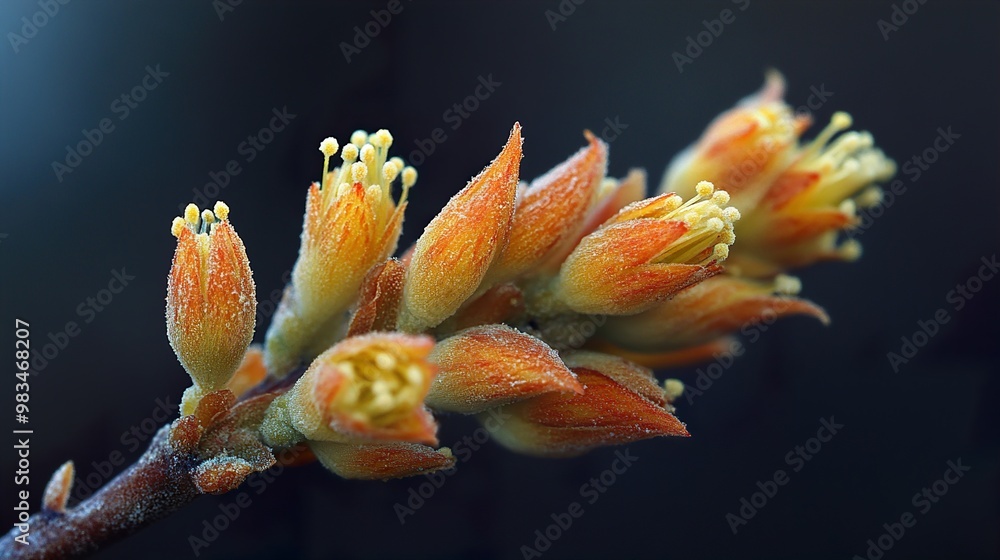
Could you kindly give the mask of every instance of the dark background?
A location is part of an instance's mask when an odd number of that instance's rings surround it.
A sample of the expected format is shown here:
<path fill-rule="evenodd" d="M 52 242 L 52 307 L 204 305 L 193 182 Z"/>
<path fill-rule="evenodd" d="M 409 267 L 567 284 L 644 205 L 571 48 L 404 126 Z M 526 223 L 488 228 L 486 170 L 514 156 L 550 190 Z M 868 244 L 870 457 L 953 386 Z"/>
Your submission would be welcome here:
<path fill-rule="evenodd" d="M 523 177 L 539 175 L 583 145 L 582 129 L 600 130 L 615 117 L 629 126 L 612 144 L 609 172 L 622 177 L 633 165 L 646 167 L 654 186 L 671 156 L 698 136 L 711 118 L 759 86 L 769 66 L 786 73 L 791 105 L 806 103 L 812 85 L 834 94 L 816 113 L 821 123 L 843 108 L 900 164 L 931 146 L 941 126 L 962 135 L 917 181 L 901 173 L 908 190 L 861 236 L 866 252 L 859 263 L 819 265 L 800 272 L 806 296 L 825 306 L 834 319 L 829 328 L 800 317 L 775 324 L 702 395 L 678 407 L 692 439 L 644 441 L 628 447 L 637 460 L 543 555 L 550 558 L 851 558 L 909 510 L 918 520 L 884 558 L 997 558 L 1000 547 L 997 320 L 1000 279 L 994 280 L 956 313 L 946 295 L 998 250 L 998 3 L 929 0 L 885 41 L 876 23 L 892 15 L 893 2 L 752 2 L 744 12 L 734 2 L 584 2 L 553 30 L 544 12 L 560 10 L 558 2 L 411 2 L 348 64 L 339 47 L 388 2 L 316 3 L 243 2 L 221 20 L 210 2 L 75 2 L 64 5 L 16 54 L 7 39 L 0 47 L 2 128 L 0 221 L 4 324 L 29 319 L 36 346 L 74 320 L 81 330 L 31 381 L 32 505 L 37 508 L 48 473 L 69 458 L 85 478 L 116 449 L 130 461 L 140 454 L 120 436 L 150 417 L 159 398 L 175 404 L 188 381 L 163 336 L 163 297 L 174 241 L 167 230 L 176 210 L 233 158 L 244 139 L 268 123 L 272 109 L 287 107 L 294 120 L 221 191 L 253 264 L 260 300 L 267 300 L 296 256 L 305 186 L 321 172 L 318 141 L 331 134 L 345 141 L 353 129 L 389 127 L 404 158 L 439 126 L 448 136 L 420 166 L 402 244 L 407 246 L 446 199 L 495 156 L 515 119 L 524 126 Z M 613 464 L 615 448 L 560 462 L 516 456 L 489 442 L 401 526 L 394 511 L 424 479 L 376 483 L 342 481 L 315 465 L 277 476 L 238 518 L 200 554 L 207 558 L 512 558 L 573 501 L 581 501 L 579 486 Z M 209 497 L 101 553 L 102 558 L 189 558 L 189 538 L 236 496 Z M 885 356 L 942 307 L 952 320 L 896 373 Z M 734 536 L 725 518 L 780 468 L 792 479 Z M 832 415 L 845 427 L 799 472 L 793 474 L 783 458 Z M 737 17 L 681 74 L 670 57 L 728 7 Z M 927 514 L 918 513 L 910 500 L 958 458 L 972 468 Z M 106 116 L 116 127 L 61 183 L 51 167 Z M 123 121 L 110 105 L 157 64 L 170 75 Z M 490 75 L 502 85 L 455 131 L 442 115 Z M 123 268 L 136 278 L 87 324 L 75 310 Z M 40 6 L 19 0 L 0 5 L 0 32 L 17 32 Z M 11 520 L 13 451 L 1 453 L 4 520 Z M 441 444 L 450 445 L 477 429 L 467 418 L 445 418 Z M 692 368 L 670 373 L 692 382 L 698 373 Z M 3 389 L 10 404 L 13 379 Z"/>

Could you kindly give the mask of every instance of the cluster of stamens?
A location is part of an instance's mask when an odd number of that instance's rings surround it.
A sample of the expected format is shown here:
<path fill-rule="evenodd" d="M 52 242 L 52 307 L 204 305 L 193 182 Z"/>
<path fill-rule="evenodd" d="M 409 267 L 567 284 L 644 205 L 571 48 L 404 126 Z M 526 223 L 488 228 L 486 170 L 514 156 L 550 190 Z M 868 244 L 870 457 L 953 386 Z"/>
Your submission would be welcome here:
<path fill-rule="evenodd" d="M 852 119 L 847 113 L 839 112 L 833 115 L 829 123 L 819 135 L 804 148 L 800 165 L 819 171 L 822 175 L 821 181 L 809 198 L 813 205 L 837 204 L 840 209 L 853 217 L 857 208 L 871 207 L 881 202 L 881 190 L 876 187 L 870 187 L 857 194 L 858 190 L 865 185 L 890 177 L 895 171 L 895 164 L 874 146 L 874 141 L 871 133 L 853 131 L 842 133 L 834 139 L 834 135 L 851 127 Z"/>
<path fill-rule="evenodd" d="M 716 191 L 713 184 L 707 181 L 701 181 L 696 187 L 696 195 L 685 202 L 679 195 L 669 196 L 664 200 L 659 218 L 665 220 L 674 220 L 683 222 L 687 231 L 659 256 L 657 260 L 663 262 L 694 264 L 704 264 L 725 260 L 729 254 L 729 247 L 735 242 L 734 223 L 740 219 L 740 213 L 735 207 L 726 207 L 730 200 L 729 194 L 725 191 Z"/>
<path fill-rule="evenodd" d="M 185 209 L 183 217 L 175 217 L 172 222 L 171 227 L 171 234 L 178 238 L 185 227 L 196 234 L 208 234 L 215 224 L 228 219 L 229 211 L 228 205 L 221 201 L 217 201 L 214 207 L 214 211 L 206 208 L 201 212 L 196 204 L 188 204 Z"/>
<path fill-rule="evenodd" d="M 416 169 L 406 165 L 400 157 L 388 158 L 388 152 L 394 138 L 386 129 L 381 129 L 372 134 L 357 129 L 351 136 L 350 141 L 340 152 L 342 165 L 329 171 L 329 159 L 338 152 L 339 144 L 335 138 L 329 137 L 322 141 L 319 148 L 324 155 L 323 179 L 320 187 L 323 193 L 323 202 L 328 204 L 340 196 L 355 184 L 360 184 L 365 188 L 366 196 L 375 202 L 391 198 L 391 183 L 401 176 L 402 190 L 399 203 L 402 204 L 406 199 L 409 188 L 415 184 L 417 177 Z"/>
<path fill-rule="evenodd" d="M 851 131 L 836 135 L 852 126 L 852 118 L 846 112 L 836 112 L 828 124 L 804 149 L 798 167 L 819 172 L 821 179 L 813 188 L 792 205 L 817 207 L 836 206 L 839 211 L 852 220 L 857 219 L 857 210 L 877 206 L 882 200 L 882 190 L 876 186 L 871 186 L 858 192 L 864 186 L 891 177 L 895 172 L 895 164 L 875 147 L 872 135 L 867 132 Z M 837 247 L 837 252 L 848 261 L 860 257 L 860 244 L 854 240 L 848 240 Z"/>
<path fill-rule="evenodd" d="M 345 378 L 343 388 L 338 391 L 329 405 L 339 413 L 347 415 L 357 421 L 380 426 L 388 425 L 409 413 L 421 403 L 426 389 L 425 380 L 429 374 L 421 365 L 412 361 L 390 348 L 377 346 L 332 364 Z"/>

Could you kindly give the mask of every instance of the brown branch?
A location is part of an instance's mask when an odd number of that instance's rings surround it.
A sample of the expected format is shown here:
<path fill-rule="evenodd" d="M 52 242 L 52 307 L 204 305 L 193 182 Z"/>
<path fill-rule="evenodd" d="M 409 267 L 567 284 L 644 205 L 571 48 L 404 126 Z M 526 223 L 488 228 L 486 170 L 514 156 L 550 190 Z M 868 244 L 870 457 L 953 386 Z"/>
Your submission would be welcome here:
<path fill-rule="evenodd" d="M 62 514 L 46 508 L 29 519 L 30 532 L 27 546 L 13 540 L 21 533 L 16 527 L 0 540 L 0 559 L 49 559 L 83 557 L 172 513 L 202 494 L 192 478 L 192 471 L 198 459 L 195 453 L 181 452 L 172 445 L 170 435 L 171 425 L 160 429 L 145 452 L 138 461 L 120 474 L 89 498 Z"/>

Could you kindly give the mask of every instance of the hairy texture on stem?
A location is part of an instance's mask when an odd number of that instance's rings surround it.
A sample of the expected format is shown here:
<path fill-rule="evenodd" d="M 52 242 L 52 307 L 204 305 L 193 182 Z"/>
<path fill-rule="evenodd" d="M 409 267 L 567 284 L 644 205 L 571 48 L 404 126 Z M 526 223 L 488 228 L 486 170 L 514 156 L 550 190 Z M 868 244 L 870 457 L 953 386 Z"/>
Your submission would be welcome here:
<path fill-rule="evenodd" d="M 170 514 L 191 502 L 201 494 L 190 475 L 198 459 L 195 453 L 180 452 L 170 441 L 171 426 L 164 426 L 154 437 L 149 448 L 139 460 L 90 497 L 62 514 L 46 509 L 32 516 L 29 521 L 31 528 L 28 547 L 13 541 L 19 530 L 15 528 L 0 540 L 0 558 L 32 560 L 83 557 Z"/>

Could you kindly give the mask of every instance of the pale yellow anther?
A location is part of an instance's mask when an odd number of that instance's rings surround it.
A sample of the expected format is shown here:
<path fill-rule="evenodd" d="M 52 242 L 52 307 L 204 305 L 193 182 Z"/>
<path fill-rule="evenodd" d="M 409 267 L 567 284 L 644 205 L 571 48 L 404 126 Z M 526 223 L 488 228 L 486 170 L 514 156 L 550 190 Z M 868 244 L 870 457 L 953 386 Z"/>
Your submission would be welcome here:
<path fill-rule="evenodd" d="M 853 199 L 846 199 L 840 203 L 839 207 L 839 211 L 846 216 L 852 218 L 856 216 L 857 209 L 856 204 Z"/>
<path fill-rule="evenodd" d="M 680 397 L 684 393 L 685 386 L 683 382 L 674 378 L 669 378 L 664 381 L 664 390 L 668 400 L 673 401 Z"/>
<path fill-rule="evenodd" d="M 870 208 L 875 206 L 882 202 L 883 198 L 883 192 L 881 188 L 872 186 L 866 189 L 855 199 L 859 207 Z"/>
<path fill-rule="evenodd" d="M 319 147 L 319 149 L 326 157 L 330 157 L 336 154 L 339 148 L 339 144 L 337 140 L 333 137 L 328 137 L 322 141 Z"/>
<path fill-rule="evenodd" d="M 850 114 L 842 111 L 838 111 L 832 115 L 830 123 L 833 127 L 842 130 L 846 129 L 852 126 L 853 120 Z"/>
<path fill-rule="evenodd" d="M 354 378 L 356 373 L 354 365 L 351 362 L 345 361 L 336 364 L 337 369 L 340 370 L 345 377 L 352 379 Z"/>
<path fill-rule="evenodd" d="M 378 352 L 375 356 L 375 361 L 377 366 L 382 369 L 386 370 L 390 370 L 396 367 L 397 361 L 392 355 L 386 352 Z"/>
<path fill-rule="evenodd" d="M 358 146 L 352 143 L 344 146 L 341 153 L 341 156 L 344 161 L 348 163 L 352 163 L 358 158 L 359 152 Z"/>
<path fill-rule="evenodd" d="M 368 139 L 368 135 L 366 131 L 362 130 L 357 130 L 352 133 L 350 141 L 354 145 L 359 149 L 366 143 Z"/>
<path fill-rule="evenodd" d="M 717 261 L 721 261 L 727 259 L 729 255 L 729 245 L 723 243 L 719 243 L 714 246 L 713 251 L 713 259 Z"/>
<path fill-rule="evenodd" d="M 736 237 L 734 231 L 730 228 L 723 231 L 720 236 L 720 241 L 729 245 L 735 244 Z"/>
<path fill-rule="evenodd" d="M 197 225 L 199 221 L 200 213 L 199 208 L 195 204 L 191 203 L 186 206 L 184 214 L 184 217 L 187 223 L 193 225 Z"/>
<path fill-rule="evenodd" d="M 399 173 L 400 169 L 391 162 L 386 162 L 383 166 L 382 172 L 384 178 L 387 183 L 390 183 L 395 180 Z"/>
<path fill-rule="evenodd" d="M 664 211 L 671 212 L 678 209 L 683 203 L 683 199 L 678 195 L 674 195 L 667 198 L 664 202 Z"/>
<path fill-rule="evenodd" d="M 702 181 L 697 184 L 695 189 L 697 194 L 703 197 L 707 197 L 711 196 L 714 190 L 714 187 L 713 183 L 706 181 Z"/>
<path fill-rule="evenodd" d="M 361 183 L 368 173 L 368 167 L 365 163 L 361 162 L 356 162 L 351 165 L 351 177 L 354 183 Z"/>
<path fill-rule="evenodd" d="M 854 261 L 860 258 L 862 254 L 862 247 L 859 241 L 851 239 L 846 241 L 838 247 L 837 252 L 843 260 L 850 261 Z"/>
<path fill-rule="evenodd" d="M 221 221 L 227 220 L 230 212 L 228 205 L 221 201 L 217 201 L 214 206 L 214 212 L 217 218 Z"/>
<path fill-rule="evenodd" d="M 412 167 L 408 166 L 403 169 L 402 174 L 402 184 L 404 188 L 408 188 L 413 186 L 417 179 L 417 171 Z"/>
<path fill-rule="evenodd" d="M 733 207 L 728 207 L 722 210 L 723 217 L 726 221 L 731 222 L 735 222 L 741 220 L 741 213 L 737 208 Z"/>
<path fill-rule="evenodd" d="M 184 218 L 179 217 L 175 217 L 171 224 L 171 232 L 174 237 L 180 237 L 181 231 L 185 228 L 187 223 Z"/>
<path fill-rule="evenodd" d="M 364 144 L 360 149 L 360 160 L 366 164 L 370 166 L 374 164 L 376 155 L 375 152 L 375 148 L 370 144 Z"/>
<path fill-rule="evenodd" d="M 352 187 L 351 183 L 344 182 L 338 187 L 337 192 L 337 198 L 344 196 L 349 192 Z"/>
<path fill-rule="evenodd" d="M 407 382 L 414 385 L 421 383 L 424 375 L 420 367 L 414 365 L 410 365 L 404 372 Z"/>
<path fill-rule="evenodd" d="M 802 288 L 802 284 L 800 279 L 794 276 L 779 274 L 774 279 L 774 292 L 781 295 L 796 295 L 800 293 Z"/>
<path fill-rule="evenodd" d="M 711 231 L 718 232 L 723 232 L 725 225 L 721 219 L 712 217 L 706 223 L 706 228 Z"/>
<path fill-rule="evenodd" d="M 728 192 L 720 190 L 716 192 L 712 195 L 712 202 L 720 206 L 724 206 L 730 202 L 730 196 Z"/>
<path fill-rule="evenodd" d="M 388 161 L 391 163 L 397 168 L 400 173 L 405 166 L 404 160 L 400 157 L 396 156 L 397 157 L 393 157 Z"/>
<path fill-rule="evenodd" d="M 215 221 L 215 215 L 210 210 L 206 209 L 202 211 L 201 216 L 202 222 L 205 224 L 210 224 Z"/>
<path fill-rule="evenodd" d="M 393 141 L 393 137 L 389 131 L 385 129 L 380 129 L 368 139 L 375 146 L 379 148 L 388 149 L 391 145 Z"/>

